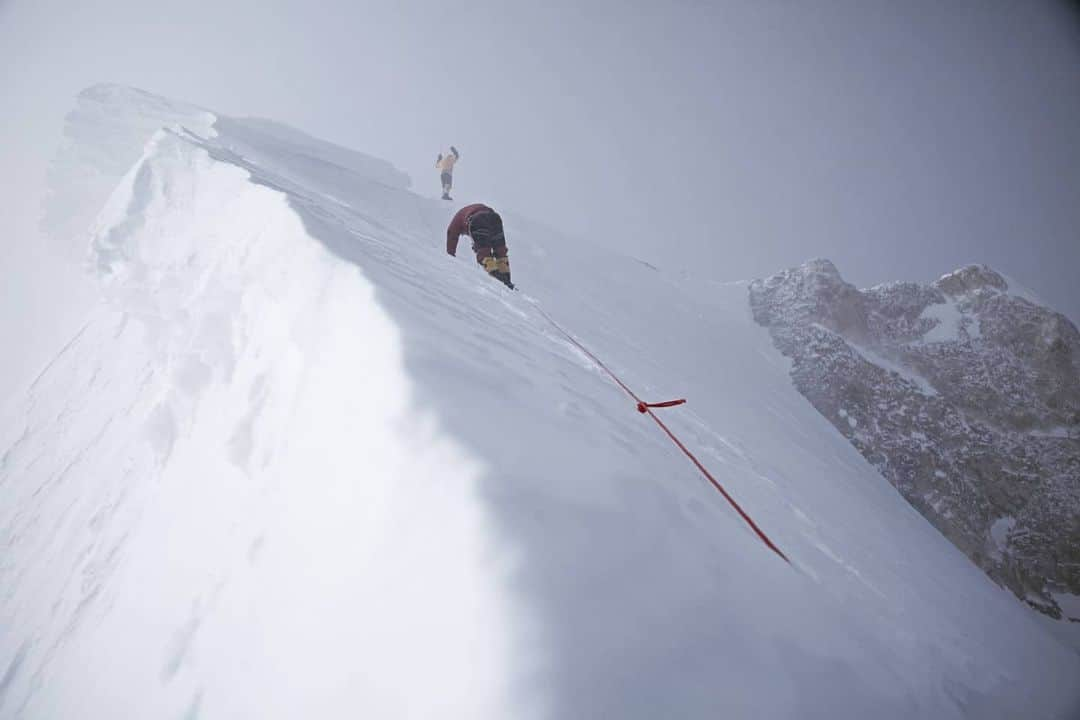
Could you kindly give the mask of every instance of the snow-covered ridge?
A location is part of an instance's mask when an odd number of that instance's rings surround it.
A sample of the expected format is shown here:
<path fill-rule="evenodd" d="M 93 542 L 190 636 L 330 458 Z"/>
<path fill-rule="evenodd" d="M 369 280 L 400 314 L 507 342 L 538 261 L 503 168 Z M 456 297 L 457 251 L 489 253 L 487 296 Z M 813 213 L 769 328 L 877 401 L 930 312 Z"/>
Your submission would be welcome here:
<path fill-rule="evenodd" d="M 260 118 L 229 118 L 188 103 L 173 101 L 127 86 L 100 84 L 82 91 L 66 122 L 64 140 L 50 173 L 50 192 L 46 201 L 43 226 L 55 241 L 77 253 L 85 251 L 88 230 L 121 178 L 133 167 L 143 154 L 146 142 L 160 129 L 189 134 L 208 140 L 218 139 L 217 147 L 267 164 L 286 163 L 299 178 L 316 183 L 322 178 L 379 184 L 398 189 L 409 188 L 410 178 L 385 161 L 320 140 L 287 126 Z"/>
<path fill-rule="evenodd" d="M 65 136 L 49 174 L 49 191 L 44 207 L 43 228 L 60 244 L 74 254 L 84 254 L 91 225 L 120 180 L 142 156 L 145 143 L 158 130 L 165 127 L 186 127 L 203 135 L 212 135 L 216 117 L 208 111 L 189 104 L 169 100 L 132 88 L 103 84 L 86 89 L 78 96 L 76 105 L 65 121 Z"/>
<path fill-rule="evenodd" d="M 0 717 L 717 717 L 1068 717 L 1080 704 L 1080 659 L 1051 637 L 928 525 L 790 385 L 785 361 L 746 313 L 745 287 L 694 285 L 505 213 L 517 294 L 487 279 L 468 258 L 450 259 L 440 247 L 450 208 L 407 191 L 407 181 L 385 163 L 342 152 L 275 125 L 232 120 L 124 89 L 106 88 L 81 99 L 58 170 L 52 210 L 73 223 L 86 209 L 63 172 L 114 179 L 93 217 L 70 232 L 88 241 L 104 298 L 0 426 Z M 544 321 L 536 304 L 565 324 L 644 396 L 690 398 L 666 418 L 793 560 L 790 567 L 771 554 L 633 405 Z"/>
<path fill-rule="evenodd" d="M 492 590 L 500 555 L 481 541 L 486 523 L 474 496 L 480 466 L 427 416 L 414 414 L 398 332 L 355 267 L 341 262 L 312 237 L 286 194 L 255 182 L 248 170 L 216 159 L 170 127 L 151 134 L 141 156 L 118 182 L 90 237 L 107 298 L 29 392 L 18 415 L 4 426 L 2 533 L 7 548 L 0 583 L 6 590 L 0 639 L 9 664 L 0 693 L 0 714 L 31 717 L 332 716 L 359 700 L 374 716 L 498 716 L 510 630 L 500 595 Z M 459 649 L 469 645 L 477 654 L 467 666 L 457 662 Z M 412 693 L 415 674 L 427 677 L 429 694 Z M 426 487 L 414 479 L 438 475 L 439 487 Z M 418 588 L 439 586 L 436 605 Z M 379 676 L 378 686 L 364 687 L 356 679 Z M 348 377 L 349 395 L 341 395 L 341 378 Z M 429 642 L 436 627 L 442 643 Z"/>

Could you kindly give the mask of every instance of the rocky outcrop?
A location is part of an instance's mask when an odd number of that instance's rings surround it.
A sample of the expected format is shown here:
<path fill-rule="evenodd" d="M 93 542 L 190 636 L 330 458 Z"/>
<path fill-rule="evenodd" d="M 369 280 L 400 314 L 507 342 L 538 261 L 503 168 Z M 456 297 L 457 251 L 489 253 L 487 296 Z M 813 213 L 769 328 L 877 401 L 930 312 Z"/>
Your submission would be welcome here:
<path fill-rule="evenodd" d="M 816 260 L 751 284 L 750 301 L 756 322 L 768 327 L 777 347 L 793 361 L 792 378 L 799 391 L 934 525 L 994 579 L 1041 612 L 1058 619 L 1080 622 L 1075 596 L 1080 596 L 1080 333 L 1066 317 L 1046 307 L 987 266 L 967 266 L 926 285 L 903 281 L 861 290 L 846 282 L 829 260 Z"/>

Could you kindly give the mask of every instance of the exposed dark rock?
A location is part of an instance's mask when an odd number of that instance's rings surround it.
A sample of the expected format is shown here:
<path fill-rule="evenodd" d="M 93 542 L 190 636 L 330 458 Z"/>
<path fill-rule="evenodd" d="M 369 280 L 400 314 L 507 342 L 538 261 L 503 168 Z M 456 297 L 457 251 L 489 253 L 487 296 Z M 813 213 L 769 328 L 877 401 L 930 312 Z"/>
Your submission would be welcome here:
<path fill-rule="evenodd" d="M 792 376 L 796 387 L 922 514 L 988 574 L 1038 610 L 1061 620 L 1064 616 L 1054 594 L 1080 595 L 1080 333 L 1067 318 L 1012 290 L 1005 278 L 986 266 L 967 266 L 928 285 L 902 282 L 861 290 L 844 281 L 831 261 L 817 259 L 750 285 L 750 303 L 756 321 L 769 328 L 777 347 L 793 361 Z"/>

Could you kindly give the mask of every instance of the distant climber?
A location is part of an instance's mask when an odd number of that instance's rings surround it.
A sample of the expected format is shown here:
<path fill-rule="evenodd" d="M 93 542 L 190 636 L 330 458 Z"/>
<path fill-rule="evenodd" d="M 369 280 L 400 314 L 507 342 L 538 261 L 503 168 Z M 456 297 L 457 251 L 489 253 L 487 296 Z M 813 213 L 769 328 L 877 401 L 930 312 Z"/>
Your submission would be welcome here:
<path fill-rule="evenodd" d="M 452 182 L 453 168 L 460 156 L 460 154 L 454 146 L 450 146 L 449 152 L 445 154 L 439 153 L 435 166 L 441 173 L 440 177 L 443 191 L 442 200 L 452 200 L 449 194 L 452 187 Z"/>
<path fill-rule="evenodd" d="M 489 274 L 513 289 L 508 254 L 501 217 L 491 208 L 482 204 L 472 204 L 463 207 L 455 214 L 448 227 L 446 249 L 448 254 L 455 256 L 460 236 L 464 234 L 470 236 L 477 261 Z"/>

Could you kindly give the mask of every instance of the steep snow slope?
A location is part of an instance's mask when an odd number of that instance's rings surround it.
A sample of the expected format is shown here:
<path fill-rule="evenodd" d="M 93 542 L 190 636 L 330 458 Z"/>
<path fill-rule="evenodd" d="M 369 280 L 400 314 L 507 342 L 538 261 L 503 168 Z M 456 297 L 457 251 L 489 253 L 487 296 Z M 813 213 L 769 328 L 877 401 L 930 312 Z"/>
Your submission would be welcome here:
<path fill-rule="evenodd" d="M 103 302 L 0 423 L 0 716 L 7 717 L 856 717 L 1067 717 L 1080 707 L 1080 662 L 925 522 L 791 386 L 785 361 L 749 315 L 746 288 L 674 276 L 505 213 L 517 294 L 486 278 L 468 258 L 450 259 L 441 248 L 450 207 L 408 192 L 406 181 L 386 165 L 271 124 L 190 114 L 152 115 L 164 100 L 108 86 L 88 91 L 70 122 L 90 174 L 137 148 L 90 233 L 94 271 L 102 276 Z M 792 558 L 790 567 L 768 552 L 657 429 L 540 315 L 538 305 L 561 321 L 643 395 L 658 399 L 685 394 L 691 403 L 664 416 Z M 118 117 L 149 117 L 170 128 L 145 135 L 146 122 L 86 123 L 86 105 Z"/>

